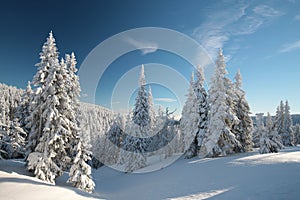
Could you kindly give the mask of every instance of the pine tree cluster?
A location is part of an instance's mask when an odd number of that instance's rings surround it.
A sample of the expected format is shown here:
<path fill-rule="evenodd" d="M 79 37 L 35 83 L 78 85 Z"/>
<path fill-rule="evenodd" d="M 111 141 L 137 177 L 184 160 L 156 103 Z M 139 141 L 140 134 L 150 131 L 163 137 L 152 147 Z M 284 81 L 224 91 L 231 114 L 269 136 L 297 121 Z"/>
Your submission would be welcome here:
<path fill-rule="evenodd" d="M 202 157 L 209 157 L 222 156 L 234 153 L 250 151 L 252 150 L 252 139 L 251 135 L 252 131 L 252 121 L 250 115 L 250 108 L 245 97 L 245 92 L 241 89 L 242 83 L 242 79 L 239 71 L 235 77 L 236 81 L 234 84 L 229 78 L 225 77 L 227 73 L 226 66 L 222 50 L 220 50 L 216 63 L 215 72 L 211 80 L 210 87 L 207 93 L 204 87 L 204 74 L 202 68 L 198 66 L 196 80 L 194 80 L 194 76 L 192 74 L 189 91 L 186 102 L 183 108 L 181 122 L 181 131 L 184 135 L 185 143 L 186 157 L 189 158 L 198 155 Z"/>
<path fill-rule="evenodd" d="M 50 32 L 49 36 L 43 46 L 40 55 L 40 62 L 36 64 L 38 70 L 32 81 L 32 89 L 28 85 L 27 93 L 28 115 L 25 120 L 26 127 L 29 131 L 28 142 L 26 148 L 26 157 L 27 169 L 33 172 L 37 178 L 51 183 L 55 183 L 55 179 L 63 174 L 64 171 L 70 170 L 68 182 L 72 182 L 74 186 L 79 188 L 88 192 L 92 192 L 95 184 L 92 180 L 90 167 L 87 163 L 90 158 L 90 153 L 83 145 L 78 117 L 79 113 L 79 102 L 78 100 L 80 92 L 79 80 L 76 74 L 76 61 L 74 53 L 67 55 L 59 61 L 59 53 L 52 32 Z"/>

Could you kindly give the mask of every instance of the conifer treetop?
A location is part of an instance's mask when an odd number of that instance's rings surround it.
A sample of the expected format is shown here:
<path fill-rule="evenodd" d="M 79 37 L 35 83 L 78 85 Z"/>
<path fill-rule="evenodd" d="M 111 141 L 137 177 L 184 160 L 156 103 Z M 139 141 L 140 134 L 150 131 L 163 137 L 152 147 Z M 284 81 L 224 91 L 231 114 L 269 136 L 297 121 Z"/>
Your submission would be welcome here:
<path fill-rule="evenodd" d="M 205 78 L 204 74 L 204 70 L 202 66 L 200 65 L 197 66 L 197 71 L 196 75 L 198 84 L 203 85 Z"/>
<path fill-rule="evenodd" d="M 144 86 L 146 83 L 144 70 L 144 66 L 142 63 L 141 70 L 139 80 L 139 82 L 140 86 Z"/>
<path fill-rule="evenodd" d="M 242 86 L 242 78 L 239 68 L 235 76 L 235 80 L 236 82 L 235 83 L 238 88 L 241 88 Z"/>

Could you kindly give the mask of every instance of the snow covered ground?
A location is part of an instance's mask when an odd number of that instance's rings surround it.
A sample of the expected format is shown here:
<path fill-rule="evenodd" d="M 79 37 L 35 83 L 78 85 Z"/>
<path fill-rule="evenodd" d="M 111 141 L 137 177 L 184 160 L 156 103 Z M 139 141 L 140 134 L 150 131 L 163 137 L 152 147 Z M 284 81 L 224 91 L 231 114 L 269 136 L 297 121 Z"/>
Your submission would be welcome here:
<path fill-rule="evenodd" d="M 272 154 L 258 154 L 257 151 L 220 158 L 212 158 L 200 159 L 196 158 L 188 160 L 184 159 L 180 159 L 171 165 L 163 169 L 157 171 L 146 173 L 127 174 L 105 167 L 93 171 L 93 176 L 96 183 L 96 189 L 95 193 L 91 195 L 80 191 L 65 183 L 66 176 L 59 178 L 55 186 L 43 182 L 31 176 L 24 168 L 22 162 L 18 160 L 0 161 L 0 199 L 6 200 L 19 199 L 53 199 L 58 200 L 62 199 L 66 200 L 70 199 L 74 200 L 79 199 L 120 199 L 124 200 L 141 199 L 208 199 L 300 199 L 300 146 L 283 149 L 280 153 Z M 148 166 L 149 172 L 152 166 Z"/>

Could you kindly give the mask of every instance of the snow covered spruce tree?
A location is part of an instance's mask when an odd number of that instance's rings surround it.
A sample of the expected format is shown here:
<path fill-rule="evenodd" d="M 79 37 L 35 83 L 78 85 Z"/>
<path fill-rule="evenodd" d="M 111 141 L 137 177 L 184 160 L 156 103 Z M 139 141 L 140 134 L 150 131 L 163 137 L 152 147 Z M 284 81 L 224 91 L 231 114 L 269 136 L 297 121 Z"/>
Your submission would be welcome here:
<path fill-rule="evenodd" d="M 70 154 L 71 160 L 70 167 L 71 165 L 68 182 L 74 183 L 73 186 L 90 193 L 94 190 L 95 184 L 92 179 L 91 172 L 91 167 L 87 163 L 91 158 L 91 152 L 87 150 L 90 148 L 89 144 L 83 141 L 82 131 L 81 133 L 78 117 L 80 112 L 79 109 L 79 101 L 78 99 L 81 91 L 79 82 L 79 78 L 76 74 L 77 70 L 76 66 L 77 62 L 74 54 L 72 51 L 71 55 L 66 54 L 65 58 L 66 60 L 67 73 L 68 77 L 66 80 L 66 84 L 67 94 L 69 98 L 69 105 L 65 105 L 70 109 L 67 109 L 66 117 L 69 118 L 69 122 L 70 140 Z M 73 154 L 76 157 L 72 157 Z M 63 62 L 62 65 L 63 68 Z M 63 158 L 60 159 L 63 160 Z"/>
<path fill-rule="evenodd" d="M 238 119 L 238 123 L 233 125 L 233 131 L 236 136 L 238 141 L 240 142 L 242 147 L 241 151 L 244 152 L 251 151 L 253 146 L 252 139 L 253 123 L 251 118 L 250 115 L 251 114 L 249 105 L 245 97 L 245 92 L 241 89 L 242 85 L 242 77 L 240 73 L 240 71 L 238 71 L 235 77 L 234 91 L 235 97 L 234 111 Z"/>
<path fill-rule="evenodd" d="M 204 80 L 204 72 L 202 67 L 198 66 L 196 74 L 196 80 L 194 80 L 194 76 L 192 74 L 189 91 L 188 97 L 182 112 L 182 116 L 180 124 L 181 128 L 181 131 L 185 138 L 186 148 L 188 148 L 186 152 L 186 158 L 190 158 L 196 156 L 205 136 L 207 128 L 208 102 L 207 104 L 207 94 L 203 86 Z M 188 139 L 187 140 L 186 136 L 193 137 Z"/>
<path fill-rule="evenodd" d="M 228 109 L 228 114 L 225 121 L 227 125 L 228 128 L 230 128 L 230 130 L 237 138 L 238 139 L 237 135 L 238 131 L 234 129 L 238 127 L 237 126 L 239 122 L 239 120 L 237 116 L 235 108 L 236 108 L 237 97 L 235 93 L 235 86 L 233 82 L 227 77 L 224 77 L 225 86 L 226 94 L 226 103 L 229 110 Z M 241 148 L 236 148 L 235 152 L 239 152 L 242 151 Z"/>
<path fill-rule="evenodd" d="M 136 137 L 127 137 L 124 142 L 123 147 L 131 152 L 128 152 L 129 156 L 125 163 L 125 172 L 132 172 L 140 168 L 143 168 L 146 164 L 146 157 L 145 153 L 147 146 L 140 138 L 147 136 L 147 128 L 150 123 L 149 108 L 149 104 L 148 97 L 146 89 L 146 83 L 144 71 L 144 67 L 142 64 L 139 80 L 139 89 L 134 107 L 133 112 L 132 120 L 133 122 L 128 133 L 129 134 Z"/>
<path fill-rule="evenodd" d="M 142 65 L 140 74 L 139 83 L 140 86 L 136 100 L 133 112 L 133 116 L 132 118 L 134 123 L 141 127 L 145 127 L 145 126 L 149 125 L 150 121 L 149 110 L 148 98 L 146 88 L 146 84 L 144 70 L 144 66 Z"/>
<path fill-rule="evenodd" d="M 33 152 L 37 146 L 38 141 L 42 136 L 42 132 L 47 119 L 46 118 L 46 113 L 44 113 L 47 108 L 46 102 L 48 95 L 51 96 L 53 86 L 49 83 L 51 76 L 56 74 L 50 74 L 50 68 L 53 72 L 53 70 L 59 67 L 58 53 L 54 38 L 52 32 L 50 32 L 49 36 L 44 44 L 42 48 L 42 52 L 40 54 L 40 59 L 41 59 L 40 63 L 37 63 L 38 70 L 36 74 L 33 78 L 32 85 L 33 83 L 34 89 L 32 96 L 31 94 L 30 104 L 30 108 L 31 115 L 26 118 L 27 124 L 26 126 L 30 128 L 30 131 L 28 140 L 27 149 L 28 153 Z"/>
<path fill-rule="evenodd" d="M 197 139 L 196 134 L 198 131 L 198 126 L 200 118 L 199 117 L 197 111 L 198 113 L 198 104 L 197 99 L 194 88 L 194 73 L 192 72 L 189 89 L 188 91 L 187 98 L 182 110 L 182 116 L 180 122 L 180 126 L 181 132 L 183 135 L 185 155 L 186 158 L 190 158 L 196 156 L 197 152 Z"/>
<path fill-rule="evenodd" d="M 284 131 L 284 105 L 283 101 L 280 101 L 280 105 L 277 107 L 275 121 L 275 125 L 280 136 Z"/>
<path fill-rule="evenodd" d="M 294 135 L 292 127 L 293 124 L 292 119 L 290 112 L 290 107 L 288 101 L 286 100 L 284 107 L 284 133 L 281 134 L 282 141 L 285 146 L 293 146 L 294 144 Z"/>
<path fill-rule="evenodd" d="M 42 180 L 49 182 L 54 183 L 56 177 L 62 175 L 62 168 L 65 164 L 70 162 L 70 157 L 68 157 L 64 144 L 65 144 L 64 138 L 62 134 L 68 132 L 65 118 L 61 113 L 66 105 L 69 103 L 66 92 L 64 88 L 66 84 L 65 79 L 67 74 L 65 65 L 61 66 L 58 59 L 58 52 L 52 32 L 50 32 L 49 36 L 44 44 L 42 51 L 40 55 L 41 62 L 37 64 L 38 70 L 37 74 L 34 76 L 33 83 L 36 88 L 32 103 L 33 107 L 29 121 L 31 121 L 31 129 L 29 137 L 29 151 L 32 152 L 28 155 L 27 162 L 27 169 L 33 171 L 36 177 Z M 63 156 L 66 162 L 60 161 Z"/>
<path fill-rule="evenodd" d="M 273 121 L 270 114 L 269 112 L 267 116 L 266 126 L 265 128 L 262 121 L 263 119 L 263 114 L 261 114 L 257 115 L 257 121 L 259 121 L 260 127 L 259 125 L 258 129 L 260 133 L 260 147 L 259 151 L 261 154 L 270 153 L 277 153 L 283 146 L 281 143 L 280 138 L 277 131 L 274 127 Z"/>
<path fill-rule="evenodd" d="M 282 141 L 280 135 L 279 135 L 277 130 L 275 126 L 271 115 L 270 114 L 269 112 L 267 115 L 266 123 L 266 127 L 269 134 L 270 140 L 272 140 L 277 146 L 277 150 L 279 150 L 283 148 L 284 148 L 284 144 L 283 146 Z"/>
<path fill-rule="evenodd" d="M 279 106 L 277 108 L 276 115 L 276 119 L 275 124 L 277 128 L 278 132 L 281 137 L 283 145 L 288 146 L 292 146 L 294 142 L 294 136 L 292 128 L 292 119 L 290 113 L 290 108 L 287 100 L 285 104 L 281 101 Z"/>
<path fill-rule="evenodd" d="M 208 117 L 208 129 L 207 138 L 204 140 L 200 150 L 200 156 L 208 156 L 212 157 L 220 155 L 225 155 L 240 151 L 241 145 L 234 134 L 231 131 L 231 127 L 228 126 L 228 121 L 231 120 L 234 115 L 231 107 L 227 103 L 227 99 L 225 75 L 227 74 L 226 67 L 223 54 L 221 48 L 216 62 L 216 66 L 214 74 L 212 78 L 210 87 L 209 92 L 208 102 L 210 106 L 210 111 Z"/>
<path fill-rule="evenodd" d="M 38 70 L 37 74 L 34 76 L 33 83 L 35 87 L 31 104 L 31 114 L 27 119 L 30 125 L 31 125 L 28 150 L 31 150 L 27 158 L 27 169 L 34 172 L 35 176 L 39 179 L 54 183 L 56 178 L 61 175 L 63 171 L 71 169 L 69 182 L 73 182 L 74 186 L 89 192 L 93 189 L 94 184 L 90 176 L 90 167 L 86 163 L 89 158 L 89 152 L 85 151 L 81 141 L 79 125 L 77 120 L 78 108 L 78 98 L 80 90 L 75 66 L 76 62 L 74 54 L 68 61 L 68 56 L 66 56 L 67 63 L 62 58 L 60 63 L 58 57 L 58 52 L 52 32 L 50 32 L 49 36 L 43 46 L 40 56 L 41 62 L 37 64 Z"/>
<path fill-rule="evenodd" d="M 207 130 L 208 114 L 209 106 L 207 100 L 207 93 L 204 87 L 204 82 L 205 78 L 204 75 L 204 71 L 202 67 L 200 66 L 198 66 L 196 74 L 196 80 L 194 86 L 195 93 L 197 98 L 198 106 L 198 111 L 197 113 L 199 116 L 198 130 L 196 134 L 197 142 L 197 149 L 199 150 L 201 147 L 202 143 L 206 136 L 205 137 Z"/>

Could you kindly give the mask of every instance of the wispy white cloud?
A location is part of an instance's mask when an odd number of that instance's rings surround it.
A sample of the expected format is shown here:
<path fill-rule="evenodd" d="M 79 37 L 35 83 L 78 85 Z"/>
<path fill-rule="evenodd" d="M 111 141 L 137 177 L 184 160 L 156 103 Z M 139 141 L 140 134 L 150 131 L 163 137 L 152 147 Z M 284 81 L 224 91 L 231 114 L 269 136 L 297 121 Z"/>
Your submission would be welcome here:
<path fill-rule="evenodd" d="M 300 13 L 298 16 L 297 14 L 294 18 L 296 21 L 300 21 Z"/>
<path fill-rule="evenodd" d="M 195 28 L 192 35 L 195 37 L 211 56 L 213 57 L 214 53 L 215 55 L 216 49 L 222 48 L 225 42 L 229 40 L 230 36 L 230 31 L 228 31 L 227 26 L 234 23 L 240 19 L 241 17 L 245 15 L 245 10 L 248 6 L 243 6 L 239 8 L 238 8 L 237 12 L 231 12 L 231 10 L 225 10 L 221 12 L 216 13 L 216 14 L 211 16 L 202 24 L 198 27 Z"/>
<path fill-rule="evenodd" d="M 238 21 L 245 16 L 248 5 L 238 5 L 232 8 L 228 9 L 224 9 L 223 11 L 215 13 L 209 17 L 206 21 L 194 30 L 193 35 L 200 43 L 206 50 L 212 58 L 214 58 L 218 49 L 223 47 L 226 42 L 230 39 L 231 35 L 237 33 L 233 33 L 238 29 L 233 28 Z"/>
<path fill-rule="evenodd" d="M 173 102 L 177 102 L 177 100 L 176 99 L 168 98 L 156 98 L 153 100 L 157 101 L 170 103 Z"/>
<path fill-rule="evenodd" d="M 249 35 L 255 33 L 261 26 L 264 22 L 262 19 L 252 16 L 248 16 L 244 18 L 242 23 L 239 25 L 237 29 L 233 29 L 231 33 L 233 34 L 231 35 Z"/>
<path fill-rule="evenodd" d="M 158 44 L 152 42 L 144 41 L 138 41 L 132 38 L 128 37 L 129 38 L 125 38 L 125 41 L 141 51 L 143 55 L 156 52 L 158 49 Z"/>
<path fill-rule="evenodd" d="M 280 11 L 276 10 L 273 8 L 267 5 L 258 5 L 260 6 L 256 6 L 253 10 L 255 13 L 264 17 L 275 17 L 283 15 L 284 13 Z"/>
<path fill-rule="evenodd" d="M 300 40 L 297 41 L 292 43 L 286 44 L 283 45 L 279 51 L 281 53 L 285 53 L 300 49 Z"/>
<path fill-rule="evenodd" d="M 241 3 L 232 5 L 231 5 L 221 11 L 218 10 L 214 13 L 209 16 L 206 21 L 199 26 L 195 28 L 192 34 L 196 40 L 198 40 L 200 43 L 206 50 L 212 58 L 214 58 L 219 48 L 223 48 L 226 43 L 234 36 L 250 35 L 256 32 L 265 24 L 272 21 L 275 18 L 285 14 L 281 11 L 277 10 L 267 5 L 252 5 L 249 3 Z M 227 51 L 227 55 L 229 59 L 233 56 L 229 55 Z M 229 53 L 233 54 L 236 52 L 232 51 Z M 234 50 L 238 52 L 238 49 Z"/>

